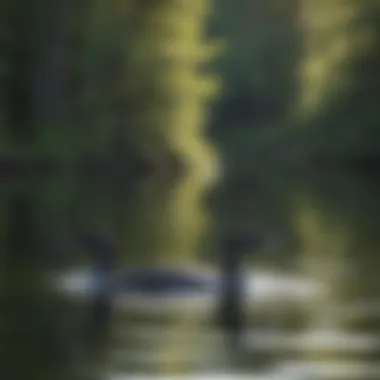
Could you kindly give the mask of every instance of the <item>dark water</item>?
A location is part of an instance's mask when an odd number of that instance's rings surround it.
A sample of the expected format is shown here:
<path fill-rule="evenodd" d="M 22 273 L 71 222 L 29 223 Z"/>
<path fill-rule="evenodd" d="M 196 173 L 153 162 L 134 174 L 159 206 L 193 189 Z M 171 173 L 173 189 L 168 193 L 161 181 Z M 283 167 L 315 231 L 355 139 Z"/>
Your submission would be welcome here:
<path fill-rule="evenodd" d="M 380 241 L 380 181 L 375 178 L 365 178 L 346 173 L 325 171 L 310 173 L 278 173 L 249 175 L 244 180 L 222 185 L 206 199 L 198 183 L 169 184 L 156 179 L 142 183 L 115 187 L 110 184 L 81 184 L 70 178 L 61 178 L 54 181 L 15 182 L 1 185 L 0 233 L 2 282 L 1 335 L 1 368 L 5 378 L 81 378 L 90 374 L 94 378 L 110 378 L 137 373 L 167 374 L 205 372 L 258 374 L 267 379 L 379 379 L 380 334 L 380 277 L 378 273 Z M 242 352 L 230 349 L 227 342 L 213 324 L 211 315 L 186 312 L 161 315 L 149 311 L 136 313 L 124 310 L 117 302 L 109 318 L 95 320 L 90 296 L 79 300 L 65 296 L 49 285 L 47 279 L 54 271 L 92 264 L 91 254 L 71 240 L 70 231 L 84 228 L 91 229 L 108 237 L 118 248 L 118 268 L 138 263 L 187 262 L 191 260 L 203 261 L 216 268 L 217 251 L 216 246 L 217 236 L 236 230 L 251 228 L 266 238 L 267 244 L 249 257 L 249 267 L 263 272 L 274 271 L 278 289 L 285 288 L 280 277 L 301 274 L 325 285 L 324 295 L 318 298 L 296 302 L 275 294 L 269 306 L 263 302 L 252 308 L 246 334 L 246 349 Z"/>

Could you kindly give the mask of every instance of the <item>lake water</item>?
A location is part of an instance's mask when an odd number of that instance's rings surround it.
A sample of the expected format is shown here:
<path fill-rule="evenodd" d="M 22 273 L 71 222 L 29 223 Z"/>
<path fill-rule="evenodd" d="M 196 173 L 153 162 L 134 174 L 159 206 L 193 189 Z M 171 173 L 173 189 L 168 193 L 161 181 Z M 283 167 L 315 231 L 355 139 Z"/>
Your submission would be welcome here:
<path fill-rule="evenodd" d="M 239 378 L 285 380 L 344 379 L 363 380 L 380 379 L 380 278 L 378 274 L 380 241 L 380 181 L 343 172 L 324 171 L 311 173 L 259 173 L 222 185 L 204 200 L 194 182 L 175 185 L 156 181 L 119 187 L 103 184 L 81 184 L 70 178 L 45 181 L 3 183 L 1 187 L 2 303 L 2 369 L 18 378 L 33 374 L 38 378 L 69 378 L 129 379 L 150 376 L 166 378 L 181 375 L 191 378 Z M 244 334 L 244 349 L 239 351 L 229 346 L 228 340 L 213 323 L 214 298 L 194 297 L 188 300 L 151 297 L 117 298 L 108 324 L 96 323 L 91 313 L 89 293 L 83 292 L 81 298 L 69 293 L 47 279 L 57 272 L 61 273 L 91 266 L 88 253 L 67 238 L 67 226 L 72 229 L 83 226 L 99 231 L 115 243 L 118 249 L 118 269 L 143 264 L 192 266 L 218 275 L 217 236 L 241 229 L 251 229 L 266 238 L 266 244 L 247 258 L 246 271 L 250 289 L 248 326 Z M 205 232 L 200 246 L 192 245 L 200 230 Z"/>

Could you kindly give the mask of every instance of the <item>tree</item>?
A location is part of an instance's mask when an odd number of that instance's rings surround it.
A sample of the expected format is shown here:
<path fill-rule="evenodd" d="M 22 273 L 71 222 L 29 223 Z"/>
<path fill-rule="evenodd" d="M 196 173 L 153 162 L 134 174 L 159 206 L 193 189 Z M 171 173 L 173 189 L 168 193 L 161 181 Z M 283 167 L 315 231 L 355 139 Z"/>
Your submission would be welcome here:
<path fill-rule="evenodd" d="M 307 138 L 311 142 L 317 154 L 335 158 L 360 160 L 367 157 L 378 157 L 380 151 L 378 122 L 379 116 L 376 98 L 379 91 L 379 81 L 374 69 L 379 65 L 379 51 L 378 47 L 379 33 L 378 20 L 380 16 L 380 6 L 374 1 L 321 1 L 303 0 L 301 20 L 303 26 L 304 48 L 302 63 L 300 70 L 300 100 L 298 109 L 301 122 L 308 131 Z"/>

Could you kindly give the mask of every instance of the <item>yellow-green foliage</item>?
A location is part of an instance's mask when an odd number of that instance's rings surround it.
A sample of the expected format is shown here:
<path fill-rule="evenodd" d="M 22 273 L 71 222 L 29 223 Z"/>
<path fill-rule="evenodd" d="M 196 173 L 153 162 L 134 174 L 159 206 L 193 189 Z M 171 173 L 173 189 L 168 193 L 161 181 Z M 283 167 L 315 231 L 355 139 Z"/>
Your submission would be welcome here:
<path fill-rule="evenodd" d="M 380 6 L 378 2 L 353 0 L 302 0 L 301 5 L 300 21 L 303 38 L 303 58 L 301 59 L 299 80 L 300 98 L 298 111 L 306 125 L 314 125 L 319 148 L 330 154 L 369 154 L 378 152 L 378 108 L 375 99 L 380 87 L 375 68 L 379 65 L 378 52 Z"/>
<path fill-rule="evenodd" d="M 329 96 L 336 96 L 343 91 L 348 83 L 348 77 L 349 61 L 368 51 L 373 41 L 373 36 L 368 28 L 358 29 L 354 24 L 360 15 L 362 7 L 362 1 L 322 1 L 304 0 L 301 16 L 304 35 L 304 52 L 305 56 L 301 66 L 301 85 L 303 106 L 308 110 L 318 107 L 322 107 L 330 101 Z"/>
<path fill-rule="evenodd" d="M 178 0 L 162 0 L 149 7 L 136 8 L 133 26 L 129 26 L 130 39 L 127 47 L 125 87 L 132 102 L 138 106 L 134 110 L 131 106 L 130 125 L 130 135 L 145 156 L 156 160 L 169 152 L 188 163 L 200 161 L 205 166 L 210 160 L 207 156 L 210 149 L 204 138 L 202 128 L 205 124 L 206 113 L 204 107 L 207 101 L 218 94 L 219 86 L 217 78 L 201 75 L 201 68 L 219 53 L 219 46 L 204 42 L 204 28 L 207 15 L 212 10 L 210 1 L 196 0 L 189 2 Z"/>
<path fill-rule="evenodd" d="M 204 133 L 208 102 L 218 94 L 219 84 L 215 76 L 202 74 L 223 46 L 221 42 L 205 42 L 204 31 L 207 17 L 212 10 L 211 1 L 201 0 L 186 1 L 180 0 L 158 0 L 144 4 L 138 1 L 131 6 L 126 27 L 125 50 L 121 93 L 126 107 L 125 140 L 131 142 L 140 155 L 157 165 L 157 172 L 140 185 L 126 205 L 125 232 L 121 237 L 120 245 L 127 261 L 174 262 L 192 258 L 197 252 L 200 237 L 206 230 L 207 213 L 203 204 L 205 192 L 217 173 L 216 153 Z M 161 175 L 160 165 L 170 170 L 169 156 L 185 164 L 186 170 L 181 178 L 174 180 Z"/>
<path fill-rule="evenodd" d="M 85 125 L 78 125 L 84 137 L 87 136 L 86 150 L 102 151 L 118 140 L 124 140 L 125 149 L 132 145 L 138 154 L 154 162 L 164 161 L 169 154 L 184 162 L 206 165 L 212 161 L 213 154 L 209 142 L 204 140 L 203 131 L 207 116 L 205 110 L 206 102 L 215 97 L 219 93 L 220 83 L 216 76 L 201 74 L 206 66 L 219 54 L 224 45 L 219 41 L 205 42 L 204 31 L 208 16 L 212 11 L 211 0 L 196 0 L 189 2 L 178 0 L 160 0 L 145 2 L 133 0 L 107 2 L 94 1 L 88 9 L 86 22 L 82 25 L 82 52 L 78 51 L 80 55 L 80 74 L 84 81 L 84 87 L 79 100 L 79 108 L 83 110 L 86 116 L 82 120 Z"/>

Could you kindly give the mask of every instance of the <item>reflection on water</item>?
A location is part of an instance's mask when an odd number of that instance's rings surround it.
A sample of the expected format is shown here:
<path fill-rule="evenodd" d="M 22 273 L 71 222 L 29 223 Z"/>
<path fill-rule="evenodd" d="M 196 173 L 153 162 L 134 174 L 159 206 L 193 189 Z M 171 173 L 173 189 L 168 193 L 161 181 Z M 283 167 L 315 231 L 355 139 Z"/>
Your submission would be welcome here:
<path fill-rule="evenodd" d="M 164 292 L 147 294 L 146 291 L 135 291 L 123 292 L 123 289 L 119 289 L 119 295 L 116 303 L 120 308 L 160 315 L 165 314 L 180 313 L 185 310 L 189 313 L 205 313 L 210 312 L 217 307 L 218 295 L 223 278 L 216 269 L 193 265 L 192 269 L 178 267 L 173 269 L 179 274 L 183 273 L 196 279 L 203 279 L 208 286 L 204 289 L 200 288 L 184 292 L 179 292 L 174 289 Z M 270 271 L 262 269 L 247 268 L 244 273 L 244 293 L 248 308 L 256 310 L 267 308 L 283 307 L 305 303 L 315 302 L 323 297 L 326 291 L 323 283 L 297 274 L 290 275 L 284 274 L 279 271 Z M 91 270 L 82 269 L 65 272 L 52 278 L 52 282 L 57 291 L 72 297 L 81 298 L 86 297 L 94 291 L 95 273 Z M 124 276 L 129 271 L 123 271 Z"/>
<path fill-rule="evenodd" d="M 358 179 L 343 173 L 315 173 L 311 176 L 264 175 L 256 177 L 254 182 L 226 184 L 211 199 L 213 218 L 208 216 L 200 185 L 189 182 L 170 185 L 154 180 L 126 189 L 122 198 L 106 186 L 91 188 L 78 184 L 78 191 L 69 191 L 61 209 L 55 204 L 51 184 L 27 184 L 3 186 L 1 207 L 2 287 L 2 362 L 20 378 L 32 373 L 39 378 L 74 378 L 74 374 L 86 374 L 101 379 L 128 379 L 148 373 L 167 378 L 169 374 L 207 373 L 207 379 L 219 372 L 219 378 L 229 373 L 239 373 L 251 379 L 344 379 L 363 380 L 380 378 L 379 358 L 380 354 L 380 280 L 378 274 L 380 235 L 380 184 L 375 180 Z M 94 317 L 106 304 L 88 291 L 95 271 L 91 269 L 94 260 L 89 251 L 71 242 L 72 252 L 62 261 L 62 253 L 55 255 L 78 226 L 86 226 L 104 234 L 118 247 L 118 267 L 115 273 L 140 264 L 179 265 L 212 279 L 218 279 L 218 261 L 212 244 L 195 245 L 203 232 L 213 242 L 212 229 L 223 234 L 240 228 L 249 227 L 277 240 L 250 255 L 246 263 L 246 297 L 248 320 L 242 351 L 233 350 L 221 330 L 215 325 L 216 291 L 202 293 L 161 295 L 141 293 L 118 294 L 112 301 L 112 314 L 101 320 Z M 51 218 L 36 229 L 36 216 L 55 214 Z M 51 239 L 54 223 L 67 232 Z M 64 183 L 59 183 L 56 200 L 62 200 Z M 51 244 L 41 244 L 43 231 Z M 49 207 L 43 200 L 49 192 Z M 57 267 L 61 277 L 56 276 Z"/>

